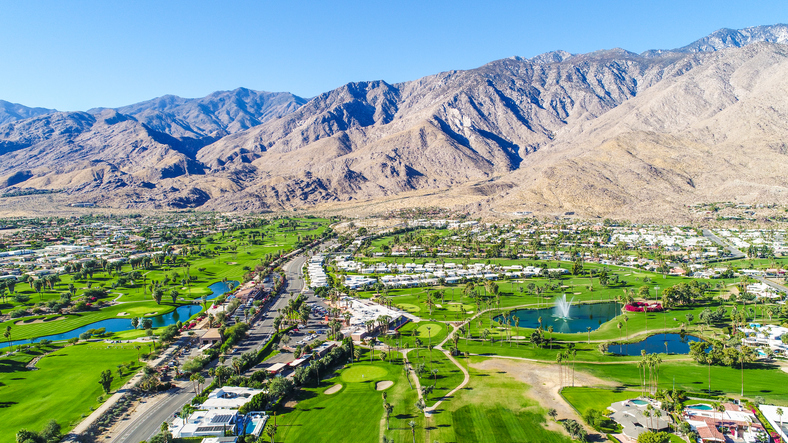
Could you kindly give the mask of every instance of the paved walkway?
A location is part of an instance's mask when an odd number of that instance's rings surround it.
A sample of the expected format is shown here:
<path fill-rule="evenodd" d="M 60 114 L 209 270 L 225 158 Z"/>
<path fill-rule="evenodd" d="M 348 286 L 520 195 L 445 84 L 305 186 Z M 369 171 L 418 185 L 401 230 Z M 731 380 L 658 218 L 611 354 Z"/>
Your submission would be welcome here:
<path fill-rule="evenodd" d="M 466 386 L 470 380 L 469 372 L 453 357 L 449 351 L 443 349 L 442 347 L 452 336 L 458 332 L 458 327 L 453 325 L 453 331 L 439 344 L 434 348 L 439 350 L 463 372 L 464 376 L 463 382 L 451 391 L 443 396 L 432 406 L 426 409 L 430 412 L 435 411 L 442 402 L 452 396 L 458 391 Z"/>

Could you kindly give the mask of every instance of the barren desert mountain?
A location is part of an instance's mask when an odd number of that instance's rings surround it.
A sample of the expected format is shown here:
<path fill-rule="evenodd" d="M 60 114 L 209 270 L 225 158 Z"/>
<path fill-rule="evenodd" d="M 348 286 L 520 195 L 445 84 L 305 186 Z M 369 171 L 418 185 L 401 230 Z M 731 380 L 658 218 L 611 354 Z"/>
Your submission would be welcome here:
<path fill-rule="evenodd" d="M 239 88 L 232 91 L 219 91 L 202 98 L 190 99 L 169 95 L 115 109 L 117 112 L 135 117 L 141 123 L 157 131 L 181 138 L 185 137 L 196 138 L 211 137 L 218 138 L 254 127 L 272 119 L 276 119 L 294 111 L 308 101 L 289 93 L 275 93 Z M 101 110 L 92 110 L 88 112 L 97 112 Z"/>
<path fill-rule="evenodd" d="M 386 207 L 379 202 L 395 202 L 401 206 L 431 204 L 490 209 L 497 211 L 571 212 L 591 216 L 655 218 L 679 216 L 687 204 L 708 201 L 784 202 L 788 183 L 781 175 L 788 163 L 788 119 L 788 26 L 776 25 L 737 30 L 721 30 L 677 50 L 655 50 L 637 54 L 619 48 L 574 55 L 559 50 L 528 59 L 517 57 L 495 61 L 473 70 L 445 72 L 398 84 L 376 81 L 351 83 L 306 101 L 289 93 L 260 93 L 244 89 L 212 94 L 200 100 L 168 96 L 114 110 L 101 109 L 83 113 L 52 113 L 0 125 L 0 184 L 8 188 L 58 189 L 71 198 L 114 207 L 137 208 L 195 207 L 219 210 L 267 210 L 335 206 Z"/>
<path fill-rule="evenodd" d="M 54 109 L 38 108 L 32 108 L 18 104 L 0 100 L 0 125 L 7 123 L 56 112 Z"/>

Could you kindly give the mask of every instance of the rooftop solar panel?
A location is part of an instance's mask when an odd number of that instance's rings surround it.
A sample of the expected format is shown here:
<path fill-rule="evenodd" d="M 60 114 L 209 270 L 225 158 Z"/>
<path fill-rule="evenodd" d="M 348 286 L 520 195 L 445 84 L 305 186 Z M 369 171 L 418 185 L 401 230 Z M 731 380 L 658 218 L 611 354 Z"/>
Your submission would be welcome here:
<path fill-rule="evenodd" d="M 196 432 L 200 433 L 211 432 L 215 432 L 222 431 L 226 428 L 223 426 L 203 426 L 201 427 L 197 427 Z"/>
<path fill-rule="evenodd" d="M 211 423 L 229 423 L 231 420 L 233 416 L 231 415 L 217 415 L 212 418 Z"/>

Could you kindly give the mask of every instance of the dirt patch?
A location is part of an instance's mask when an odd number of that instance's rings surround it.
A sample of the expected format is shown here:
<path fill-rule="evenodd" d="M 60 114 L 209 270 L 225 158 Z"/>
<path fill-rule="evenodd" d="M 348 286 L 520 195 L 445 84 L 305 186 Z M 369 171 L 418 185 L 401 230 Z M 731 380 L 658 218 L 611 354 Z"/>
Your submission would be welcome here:
<path fill-rule="evenodd" d="M 340 383 L 329 388 L 325 391 L 324 392 L 325 394 L 330 395 L 335 393 L 341 390 L 342 386 Z"/>
<path fill-rule="evenodd" d="M 378 391 L 382 391 L 389 388 L 389 387 L 393 386 L 394 382 L 392 381 L 381 381 L 376 383 L 376 390 Z"/>
<path fill-rule="evenodd" d="M 26 322 L 22 320 L 15 322 L 15 325 L 18 326 L 34 324 L 48 323 L 53 321 L 64 320 L 67 318 L 63 316 L 61 316 L 56 318 L 50 319 L 44 319 L 42 318 L 31 321 Z"/>
<path fill-rule="evenodd" d="M 558 365 L 532 362 L 528 361 L 511 359 L 491 358 L 479 363 L 471 364 L 472 368 L 488 371 L 503 371 L 518 380 L 527 384 L 531 387 L 526 393 L 527 396 L 539 402 L 543 407 L 556 409 L 558 420 L 570 418 L 582 423 L 582 418 L 577 415 L 574 410 L 559 394 L 560 382 Z M 579 371 L 574 372 L 574 386 L 615 386 L 615 384 Z M 563 432 L 563 428 L 559 424 L 547 419 L 548 428 L 555 431 Z M 586 430 L 592 435 L 598 434 L 591 428 L 586 426 Z M 571 386 L 571 380 L 572 374 L 570 369 L 568 386 Z M 564 380 L 564 386 L 568 385 Z"/>

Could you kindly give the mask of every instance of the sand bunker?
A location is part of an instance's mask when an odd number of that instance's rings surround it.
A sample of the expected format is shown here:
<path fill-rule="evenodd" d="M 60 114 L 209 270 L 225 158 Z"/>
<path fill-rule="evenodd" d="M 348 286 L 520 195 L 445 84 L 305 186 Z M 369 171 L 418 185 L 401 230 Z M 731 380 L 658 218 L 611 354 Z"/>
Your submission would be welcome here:
<path fill-rule="evenodd" d="M 393 386 L 394 382 L 386 380 L 387 381 L 381 381 L 376 383 L 376 389 L 377 391 L 381 391 L 389 388 L 389 387 Z"/>
<path fill-rule="evenodd" d="M 38 324 L 51 322 L 53 321 L 64 320 L 67 318 L 63 316 L 60 316 L 60 317 L 49 319 L 40 318 L 32 321 L 27 321 L 22 320 L 15 322 L 15 325 L 19 326 L 23 325 Z"/>
<path fill-rule="evenodd" d="M 118 316 L 126 316 L 130 315 L 126 312 L 121 312 L 116 315 Z"/>
<path fill-rule="evenodd" d="M 143 315 L 146 317 L 153 316 L 158 314 L 157 310 L 156 312 L 150 313 Z"/>
<path fill-rule="evenodd" d="M 324 393 L 330 395 L 335 393 L 339 391 L 342 387 L 342 385 L 341 384 L 337 384 L 327 389 Z"/>

